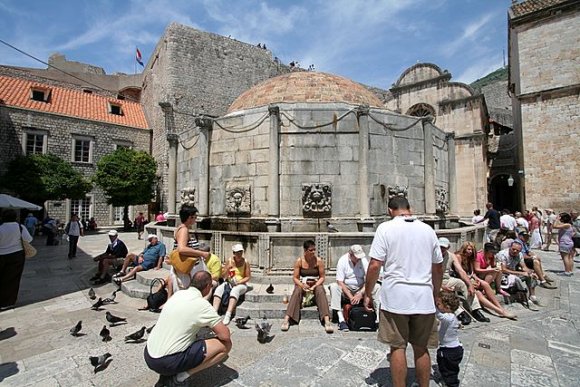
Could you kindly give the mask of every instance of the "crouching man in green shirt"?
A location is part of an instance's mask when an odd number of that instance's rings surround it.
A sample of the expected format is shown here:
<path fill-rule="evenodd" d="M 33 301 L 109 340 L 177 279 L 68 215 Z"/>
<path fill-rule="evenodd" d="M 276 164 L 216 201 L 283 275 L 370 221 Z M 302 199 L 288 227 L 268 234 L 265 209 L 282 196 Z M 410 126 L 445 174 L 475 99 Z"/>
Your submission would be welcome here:
<path fill-rule="evenodd" d="M 222 322 L 221 318 L 212 306 L 204 298 L 212 289 L 212 279 L 210 274 L 204 270 L 194 274 L 189 288 L 175 293 L 164 306 L 157 322 L 148 338 L 144 353 L 145 360 L 149 368 L 161 375 L 156 386 L 163 386 L 169 383 L 176 385 L 185 385 L 185 380 L 195 373 L 219 363 L 225 359 L 232 347 L 229 329 Z M 215 334 L 214 338 L 203 340 L 196 340 L 196 335 L 201 327 L 209 327 Z"/>

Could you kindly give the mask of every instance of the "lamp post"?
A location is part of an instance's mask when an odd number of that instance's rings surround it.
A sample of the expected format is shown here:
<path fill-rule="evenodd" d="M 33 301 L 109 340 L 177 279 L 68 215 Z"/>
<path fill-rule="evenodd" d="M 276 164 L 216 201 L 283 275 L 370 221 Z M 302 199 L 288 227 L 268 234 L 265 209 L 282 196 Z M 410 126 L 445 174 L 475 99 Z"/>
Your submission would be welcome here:
<path fill-rule="evenodd" d="M 512 175 L 510 175 L 507 180 L 508 186 L 511 187 L 512 187 L 514 183 L 514 179 Z"/>

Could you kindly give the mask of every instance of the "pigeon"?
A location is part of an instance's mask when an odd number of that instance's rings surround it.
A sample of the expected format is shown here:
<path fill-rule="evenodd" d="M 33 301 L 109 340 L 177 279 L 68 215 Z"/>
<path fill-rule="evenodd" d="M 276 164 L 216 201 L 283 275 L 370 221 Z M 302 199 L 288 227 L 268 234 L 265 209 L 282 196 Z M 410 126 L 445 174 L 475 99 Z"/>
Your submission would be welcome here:
<path fill-rule="evenodd" d="M 266 289 L 266 293 L 271 294 L 275 293 L 274 292 L 274 288 L 271 282 L 270 284 Z"/>
<path fill-rule="evenodd" d="M 154 325 L 146 329 L 147 334 L 150 334 L 155 326 L 157 324 L 154 324 Z"/>
<path fill-rule="evenodd" d="M 266 316 L 264 316 L 262 320 L 258 323 L 256 323 L 257 337 L 258 342 L 262 343 L 266 343 L 268 339 L 272 324 L 267 321 Z"/>
<path fill-rule="evenodd" d="M 112 338 L 110 335 L 110 331 L 105 324 L 99 334 L 102 338 L 102 341 L 107 342 L 112 340 Z"/>
<path fill-rule="evenodd" d="M 118 291 L 118 289 L 114 291 L 113 292 L 111 296 L 112 297 L 106 298 L 103 301 L 103 303 L 107 304 L 116 303 L 115 301 L 116 295 Z"/>
<path fill-rule="evenodd" d="M 126 318 L 123 318 L 112 315 L 111 313 L 107 311 L 106 313 L 106 317 L 107 321 L 111 324 L 109 325 L 112 326 L 121 322 L 126 322 Z"/>
<path fill-rule="evenodd" d="M 245 326 L 248 320 L 252 318 L 249 315 L 245 317 L 238 317 L 235 319 L 235 323 L 238 328 L 241 329 L 246 329 L 246 326 Z"/>
<path fill-rule="evenodd" d="M 328 232 L 332 233 L 339 232 L 339 230 L 333 225 L 328 221 L 326 221 L 327 227 Z"/>
<path fill-rule="evenodd" d="M 96 299 L 96 295 L 94 289 L 91 287 L 88 292 L 88 296 L 91 300 L 95 300 Z"/>
<path fill-rule="evenodd" d="M 101 306 L 105 305 L 102 299 L 103 298 L 99 298 L 95 304 L 93 304 L 91 308 L 94 310 L 99 311 Z"/>
<path fill-rule="evenodd" d="M 125 337 L 125 342 L 130 341 L 138 342 L 139 341 L 143 338 L 144 334 L 145 334 L 146 328 L 144 325 L 141 329 Z"/>
<path fill-rule="evenodd" d="M 91 363 L 94 368 L 94 373 L 97 373 L 106 363 L 107 359 L 113 356 L 109 353 L 105 353 L 105 354 L 98 356 L 90 356 L 89 359 Z"/>
<path fill-rule="evenodd" d="M 75 337 L 77 337 L 79 332 L 81 331 L 82 327 L 82 321 L 78 321 L 78 322 L 74 327 L 70 329 L 70 334 Z"/>

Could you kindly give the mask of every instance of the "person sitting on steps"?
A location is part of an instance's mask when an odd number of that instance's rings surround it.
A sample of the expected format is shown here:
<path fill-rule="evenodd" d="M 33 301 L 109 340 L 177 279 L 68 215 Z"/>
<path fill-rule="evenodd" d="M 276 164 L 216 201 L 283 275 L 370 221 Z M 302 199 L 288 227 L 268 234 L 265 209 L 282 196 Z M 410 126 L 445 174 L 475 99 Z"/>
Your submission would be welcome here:
<path fill-rule="evenodd" d="M 141 271 L 145 271 L 153 268 L 160 269 L 166 254 L 166 249 L 164 244 L 158 241 L 157 235 L 153 234 L 149 234 L 147 240 L 148 238 L 149 243 L 142 253 L 137 256 L 136 254 L 132 253 L 128 254 L 123 264 L 121 271 L 115 275 L 113 279 L 115 283 L 119 285 L 123 282 L 135 278 L 137 272 Z M 130 264 L 134 266 L 127 274 L 126 271 Z"/>
<path fill-rule="evenodd" d="M 98 262 L 98 271 L 94 276 L 90 278 L 90 281 L 95 281 L 95 284 L 104 284 L 110 282 L 111 277 L 108 273 L 110 267 L 115 265 L 118 259 L 120 258 L 124 259 L 128 254 L 128 250 L 124 242 L 118 238 L 118 232 L 115 230 L 108 231 L 109 243 L 105 252 L 92 259 Z"/>

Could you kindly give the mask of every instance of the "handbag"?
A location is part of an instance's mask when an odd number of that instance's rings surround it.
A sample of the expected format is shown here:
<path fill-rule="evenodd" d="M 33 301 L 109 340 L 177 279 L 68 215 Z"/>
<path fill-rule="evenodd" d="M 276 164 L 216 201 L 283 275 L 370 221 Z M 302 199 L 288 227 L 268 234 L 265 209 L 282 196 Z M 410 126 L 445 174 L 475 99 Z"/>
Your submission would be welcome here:
<path fill-rule="evenodd" d="M 160 308 L 164 305 L 168 298 L 168 293 L 166 289 L 166 282 L 161 278 L 155 278 L 152 282 L 150 286 L 150 293 L 147 298 L 147 307 L 139 309 L 142 310 L 148 310 L 152 312 L 158 313 L 160 312 Z M 158 281 L 161 285 L 160 287 L 154 294 L 152 288 Z"/>
<path fill-rule="evenodd" d="M 37 252 L 36 248 L 32 246 L 29 242 L 23 239 L 22 234 L 22 228 L 20 228 L 21 237 L 21 241 L 25 256 L 25 258 L 30 258 L 34 257 L 37 253 Z"/>
<path fill-rule="evenodd" d="M 349 325 L 349 329 L 353 331 L 375 331 L 377 328 L 376 319 L 376 315 L 375 311 L 367 311 L 365 307 L 360 305 L 355 305 L 348 308 L 348 314 L 346 311 L 345 313 L 348 317 L 347 325 Z M 345 310 L 347 309 L 345 306 Z"/>
<path fill-rule="evenodd" d="M 169 262 L 174 268 L 176 270 L 184 274 L 189 274 L 195 265 L 196 265 L 200 262 L 200 258 L 190 257 L 180 255 L 178 250 L 174 249 L 169 256 Z"/>

